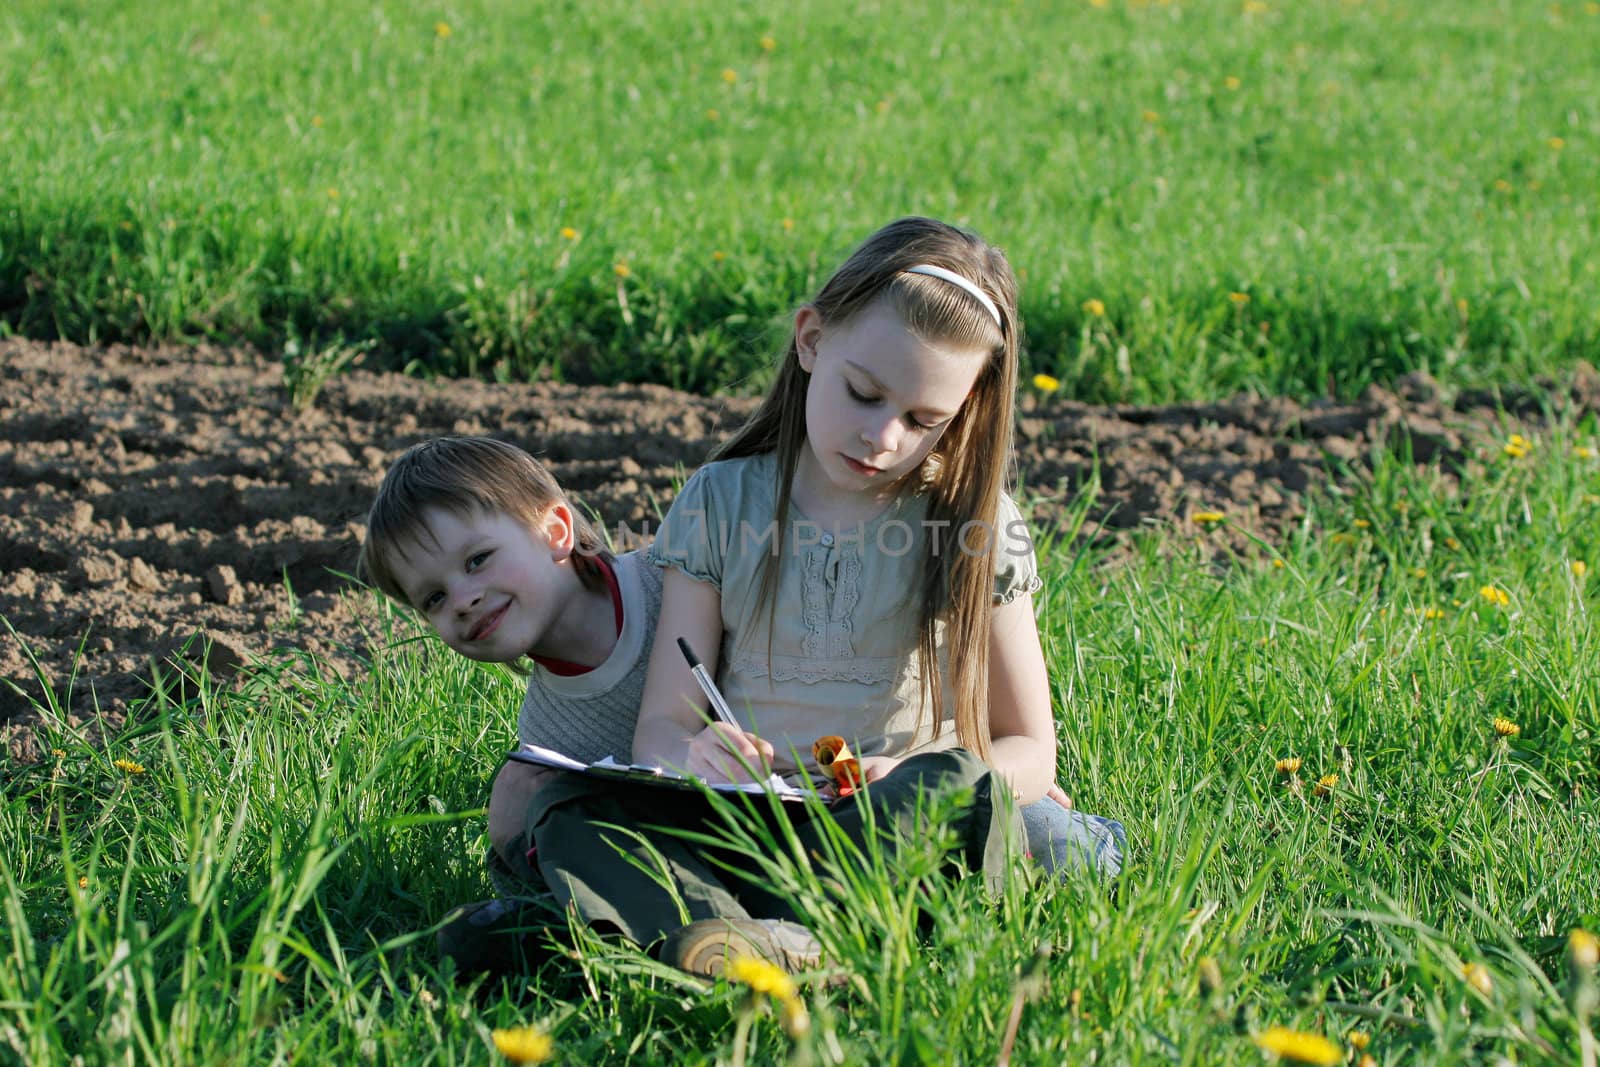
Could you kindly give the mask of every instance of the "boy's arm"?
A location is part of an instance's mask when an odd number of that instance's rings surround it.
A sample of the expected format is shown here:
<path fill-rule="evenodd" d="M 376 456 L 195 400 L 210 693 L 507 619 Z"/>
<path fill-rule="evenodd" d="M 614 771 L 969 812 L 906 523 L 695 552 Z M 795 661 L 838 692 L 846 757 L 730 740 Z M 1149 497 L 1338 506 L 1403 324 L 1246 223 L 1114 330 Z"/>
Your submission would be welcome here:
<path fill-rule="evenodd" d="M 658 764 L 670 770 L 680 770 L 713 781 L 747 781 L 752 777 L 741 767 L 741 761 L 757 767 L 770 762 L 773 750 L 768 742 L 724 724 L 707 725 L 707 702 L 676 643 L 682 637 L 699 657 L 707 672 L 716 677 L 723 631 L 719 589 L 670 567 L 664 575 L 661 607 L 633 744 L 633 762 Z"/>
<path fill-rule="evenodd" d="M 536 792 L 562 771 L 507 759 L 492 784 L 488 810 L 488 830 L 491 846 L 505 864 L 521 879 L 537 878 L 527 861 L 526 854 L 528 846 L 525 835 L 527 811 Z"/>
<path fill-rule="evenodd" d="M 1008 780 L 1020 804 L 1029 804 L 1041 799 L 1054 784 L 1056 745 L 1047 673 L 1033 612 L 1032 595 L 1023 595 L 993 609 L 989 645 L 989 719 L 991 746 L 990 763 Z"/>

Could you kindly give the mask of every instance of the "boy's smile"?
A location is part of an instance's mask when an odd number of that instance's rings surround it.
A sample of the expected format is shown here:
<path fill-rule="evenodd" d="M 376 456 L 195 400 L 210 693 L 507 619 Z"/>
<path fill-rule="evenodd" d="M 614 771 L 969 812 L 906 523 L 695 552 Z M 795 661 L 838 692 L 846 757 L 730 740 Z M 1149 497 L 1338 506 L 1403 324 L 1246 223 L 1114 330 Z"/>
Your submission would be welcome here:
<path fill-rule="evenodd" d="M 564 632 L 561 620 L 583 589 L 570 565 L 570 537 L 550 538 L 544 530 L 532 529 L 511 515 L 481 512 L 467 517 L 436 507 L 420 515 L 415 538 L 395 562 L 394 573 L 408 600 L 453 651 L 480 662 L 510 662 L 527 653 L 556 654 L 546 646 L 569 643 L 582 635 Z M 556 531 L 571 529 L 555 522 Z"/>

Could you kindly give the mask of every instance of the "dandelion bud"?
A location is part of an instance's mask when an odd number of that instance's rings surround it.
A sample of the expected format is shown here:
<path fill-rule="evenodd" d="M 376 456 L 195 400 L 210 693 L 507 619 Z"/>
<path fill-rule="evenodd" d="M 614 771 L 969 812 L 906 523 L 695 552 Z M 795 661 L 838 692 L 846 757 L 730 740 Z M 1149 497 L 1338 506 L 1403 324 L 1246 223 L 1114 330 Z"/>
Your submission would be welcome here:
<path fill-rule="evenodd" d="M 1600 963 L 1600 940 L 1583 928 L 1575 928 L 1570 931 L 1567 946 L 1568 965 L 1575 974 L 1590 971 Z"/>
<path fill-rule="evenodd" d="M 1200 988 L 1203 996 L 1208 999 L 1214 999 L 1224 992 L 1223 978 L 1218 963 L 1214 957 L 1208 955 L 1200 957 L 1197 966 Z"/>
<path fill-rule="evenodd" d="M 1462 977 L 1469 986 L 1484 997 L 1490 996 L 1493 991 L 1493 982 L 1489 970 L 1480 963 L 1473 962 L 1462 965 Z"/>

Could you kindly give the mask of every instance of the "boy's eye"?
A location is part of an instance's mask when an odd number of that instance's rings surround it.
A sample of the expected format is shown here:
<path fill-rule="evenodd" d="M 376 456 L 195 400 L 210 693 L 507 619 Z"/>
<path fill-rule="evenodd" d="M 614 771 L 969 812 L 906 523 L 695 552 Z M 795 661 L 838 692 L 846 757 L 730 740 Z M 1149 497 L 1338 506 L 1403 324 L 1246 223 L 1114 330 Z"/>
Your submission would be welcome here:
<path fill-rule="evenodd" d="M 433 592 L 424 597 L 420 603 L 420 609 L 425 613 L 432 611 L 442 600 L 442 593 L 438 592 Z"/>
<path fill-rule="evenodd" d="M 491 551 L 485 551 L 472 555 L 468 560 L 466 569 L 470 572 L 481 566 L 491 555 Z"/>

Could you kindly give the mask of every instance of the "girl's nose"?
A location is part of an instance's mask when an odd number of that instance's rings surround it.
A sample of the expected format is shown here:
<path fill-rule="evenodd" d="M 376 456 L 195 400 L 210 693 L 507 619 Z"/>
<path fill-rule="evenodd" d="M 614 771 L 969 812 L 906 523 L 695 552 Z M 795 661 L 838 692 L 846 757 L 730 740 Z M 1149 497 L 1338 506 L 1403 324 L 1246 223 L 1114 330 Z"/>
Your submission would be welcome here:
<path fill-rule="evenodd" d="M 455 610 L 459 614 L 469 611 L 478 604 L 481 599 L 481 593 L 476 587 L 468 586 L 461 586 L 452 591 L 452 598 L 455 604 Z"/>
<path fill-rule="evenodd" d="M 863 428 L 862 439 L 875 454 L 885 453 L 895 451 L 901 436 L 900 421 L 897 416 L 891 415 L 872 421 Z"/>

